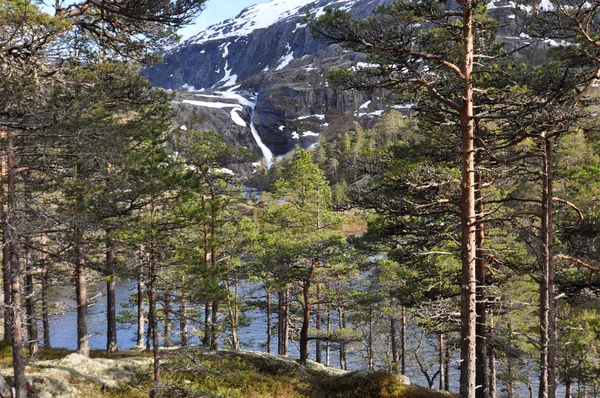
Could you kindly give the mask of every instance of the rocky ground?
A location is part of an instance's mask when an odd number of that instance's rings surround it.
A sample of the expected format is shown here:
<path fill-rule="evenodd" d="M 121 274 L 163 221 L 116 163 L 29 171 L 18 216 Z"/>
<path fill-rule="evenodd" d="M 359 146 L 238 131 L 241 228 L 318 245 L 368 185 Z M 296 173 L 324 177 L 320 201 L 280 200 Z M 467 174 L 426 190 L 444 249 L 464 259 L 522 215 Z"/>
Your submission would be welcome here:
<path fill-rule="evenodd" d="M 183 397 L 296 398 L 304 397 L 308 398 L 383 397 L 395 398 L 446 397 L 450 395 L 409 384 L 408 377 L 380 372 L 363 371 L 349 372 L 331 368 L 312 362 L 304 366 L 289 358 L 256 352 L 223 350 L 216 352 L 193 347 L 184 349 L 166 350 L 161 353 L 162 361 L 161 369 L 162 375 L 160 397 Z M 151 377 L 152 358 L 146 352 L 130 351 L 113 354 L 94 352 L 90 359 L 63 350 L 41 350 L 38 360 L 30 359 L 27 368 L 29 397 L 89 397 L 147 397 L 152 384 Z M 9 352 L 5 347 L 2 351 L 0 375 L 10 384 L 12 375 Z"/>

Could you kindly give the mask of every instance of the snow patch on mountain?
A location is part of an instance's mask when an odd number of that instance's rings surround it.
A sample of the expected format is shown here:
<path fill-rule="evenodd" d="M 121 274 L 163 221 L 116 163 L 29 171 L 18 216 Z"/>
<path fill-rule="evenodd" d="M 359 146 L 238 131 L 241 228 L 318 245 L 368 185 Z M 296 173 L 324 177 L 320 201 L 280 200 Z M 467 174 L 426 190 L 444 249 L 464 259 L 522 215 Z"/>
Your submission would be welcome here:
<path fill-rule="evenodd" d="M 222 58 L 227 58 L 227 57 L 229 54 L 229 50 L 228 48 L 231 43 L 229 42 L 227 43 L 222 45 L 218 48 L 221 49 L 222 47 L 223 51 Z"/>
<path fill-rule="evenodd" d="M 182 103 L 184 103 L 196 106 L 203 107 L 219 109 L 233 107 L 239 107 L 239 105 L 230 103 L 218 102 L 197 101 L 195 100 L 183 100 Z"/>
<path fill-rule="evenodd" d="M 196 44 L 201 44 L 213 40 L 219 40 L 231 37 L 243 37 L 248 35 L 255 30 L 266 28 L 280 21 L 295 17 L 303 17 L 308 9 L 312 15 L 320 16 L 324 13 L 325 7 L 314 8 L 320 0 L 272 0 L 271 2 L 253 5 L 244 9 L 237 17 L 228 19 L 211 26 L 187 40 L 183 45 Z M 335 5 L 348 10 L 356 0 L 338 0 L 327 5 L 330 6 Z"/>
<path fill-rule="evenodd" d="M 303 138 L 304 137 L 309 136 L 319 136 L 319 133 L 318 133 L 311 131 L 306 131 L 302 133 Z"/>
<path fill-rule="evenodd" d="M 278 65 L 275 70 L 280 70 L 284 68 L 291 62 L 294 60 L 293 50 L 292 50 L 290 45 L 289 42 L 286 44 L 287 54 L 281 57 L 279 61 Z"/>
<path fill-rule="evenodd" d="M 385 110 L 378 110 L 368 113 L 358 113 L 357 116 L 360 117 L 366 116 L 379 117 L 383 115 L 384 111 Z"/>
<path fill-rule="evenodd" d="M 239 108 L 236 108 L 232 109 L 231 113 L 231 117 L 234 123 L 240 126 L 245 127 L 248 125 L 246 123 L 237 112 L 242 110 L 242 109 L 241 105 Z"/>
<path fill-rule="evenodd" d="M 315 114 L 313 115 L 301 116 L 296 119 L 299 120 L 303 120 L 311 118 L 317 118 L 321 120 L 323 120 L 325 119 L 325 115 L 323 114 Z"/>
<path fill-rule="evenodd" d="M 232 70 L 232 69 L 228 67 L 228 61 L 226 61 L 225 66 L 225 74 L 223 78 L 217 83 L 223 86 L 228 86 L 235 85 L 237 82 L 237 74 L 231 74 Z"/>

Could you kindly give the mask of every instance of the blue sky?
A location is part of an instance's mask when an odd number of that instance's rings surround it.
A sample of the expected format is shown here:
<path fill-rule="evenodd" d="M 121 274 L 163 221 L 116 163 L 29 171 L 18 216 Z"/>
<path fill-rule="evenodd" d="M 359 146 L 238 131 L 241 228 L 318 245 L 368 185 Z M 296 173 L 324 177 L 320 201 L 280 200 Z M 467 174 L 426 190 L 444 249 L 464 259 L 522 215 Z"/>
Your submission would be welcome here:
<path fill-rule="evenodd" d="M 205 10 L 200 14 L 195 23 L 179 31 L 183 40 L 199 32 L 209 26 L 224 20 L 238 15 L 241 10 L 251 5 L 267 2 L 271 0 L 207 0 L 205 4 Z M 42 4 L 42 9 L 51 10 L 51 7 L 47 7 Z M 73 1 L 66 1 L 65 4 L 73 3 Z M 48 4 L 53 4 L 55 1 L 49 1 Z"/>
<path fill-rule="evenodd" d="M 183 40 L 199 32 L 209 26 L 226 19 L 238 15 L 241 10 L 251 5 L 267 2 L 271 0 L 207 0 L 205 9 L 199 16 L 195 24 L 189 26 L 179 31 Z"/>

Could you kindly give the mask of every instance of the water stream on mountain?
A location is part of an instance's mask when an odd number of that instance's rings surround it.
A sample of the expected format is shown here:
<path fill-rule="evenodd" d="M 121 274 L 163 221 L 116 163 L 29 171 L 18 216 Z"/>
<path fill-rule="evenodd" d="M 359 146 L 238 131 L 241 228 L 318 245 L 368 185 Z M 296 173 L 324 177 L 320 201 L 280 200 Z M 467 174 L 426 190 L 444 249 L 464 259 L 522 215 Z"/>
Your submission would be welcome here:
<path fill-rule="evenodd" d="M 273 155 L 270 149 L 263 143 L 261 138 L 259 135 L 254 123 L 254 118 L 256 102 L 252 102 L 250 105 L 250 126 L 251 132 L 254 138 L 262 153 L 266 163 L 267 168 L 271 167 L 273 163 Z"/>

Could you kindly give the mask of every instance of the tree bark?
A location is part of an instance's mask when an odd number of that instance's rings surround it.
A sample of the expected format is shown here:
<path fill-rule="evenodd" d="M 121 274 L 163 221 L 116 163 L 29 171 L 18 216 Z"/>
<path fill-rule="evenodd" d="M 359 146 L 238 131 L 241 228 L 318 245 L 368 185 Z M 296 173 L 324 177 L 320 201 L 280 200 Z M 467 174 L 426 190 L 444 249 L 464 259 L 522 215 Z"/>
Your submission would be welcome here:
<path fill-rule="evenodd" d="M 231 343 L 232 349 L 237 350 L 239 347 L 239 341 L 237 332 L 238 320 L 238 284 L 237 279 L 234 283 L 234 291 L 232 294 L 230 284 L 227 278 L 224 281 L 227 293 L 226 300 L 229 318 L 229 322 L 231 331 Z"/>
<path fill-rule="evenodd" d="M 75 241 L 75 278 L 76 290 L 77 312 L 77 353 L 85 357 L 89 357 L 88 323 L 87 322 L 87 284 L 85 268 L 81 254 L 82 246 L 83 232 L 79 227 L 75 227 L 74 231 Z"/>
<path fill-rule="evenodd" d="M 277 331 L 278 339 L 278 349 L 277 351 L 278 355 L 283 355 L 283 339 L 284 309 L 284 301 L 283 290 L 278 293 L 278 309 L 277 307 L 278 313 Z"/>
<path fill-rule="evenodd" d="M 540 257 L 542 276 L 540 280 L 540 375 L 539 398 L 556 398 L 555 349 L 555 337 L 554 294 L 553 228 L 553 167 L 554 137 L 543 136 L 545 155 L 543 159 L 542 182 L 542 211 L 541 234 L 541 253 Z"/>
<path fill-rule="evenodd" d="M 9 343 L 12 339 L 11 335 L 12 325 L 11 319 L 12 315 L 12 307 L 11 302 L 12 298 L 11 291 L 11 283 L 10 254 L 9 250 L 10 246 L 9 240 L 8 215 L 8 169 L 7 165 L 8 161 L 8 147 L 2 153 L 0 161 L 0 176 L 2 180 L 1 190 L 2 196 L 2 264 L 3 286 L 4 308 L 4 329 L 3 340 Z M 0 138 L 3 140 L 7 139 L 7 132 L 5 128 L 0 128 Z"/>
<path fill-rule="evenodd" d="M 368 366 L 369 370 L 374 370 L 374 356 L 373 321 L 373 308 L 372 303 L 369 307 L 369 321 L 368 344 Z"/>
<path fill-rule="evenodd" d="M 450 391 L 450 366 L 451 350 L 449 342 L 450 335 L 449 332 L 446 336 L 446 353 L 445 357 L 444 386 L 444 390 L 446 391 Z"/>
<path fill-rule="evenodd" d="M 438 386 L 439 390 L 443 390 L 444 388 L 445 371 L 444 354 L 445 343 L 444 340 L 444 333 L 440 333 L 439 336 L 439 359 L 438 357 L 439 363 L 439 384 Z"/>
<path fill-rule="evenodd" d="M 150 276 L 150 281 L 148 291 L 149 313 L 148 317 L 149 319 L 149 335 L 152 346 L 153 360 L 153 386 L 151 392 L 151 398 L 157 398 L 158 394 L 160 379 L 159 339 L 158 332 L 157 306 L 156 271 L 152 260 L 151 259 Z"/>
<path fill-rule="evenodd" d="M 401 307 L 401 370 L 401 374 L 406 376 L 406 308 L 403 304 Z"/>
<path fill-rule="evenodd" d="M 106 260 L 105 258 L 107 281 L 106 279 L 107 297 L 107 352 L 114 352 L 118 351 L 116 312 L 116 281 L 114 273 L 114 252 L 111 235 L 112 231 L 108 228 L 106 231 Z"/>
<path fill-rule="evenodd" d="M 390 316 L 390 334 L 391 346 L 392 356 L 391 373 L 398 373 L 399 369 L 399 360 L 398 343 L 397 338 L 396 323 L 394 318 Z"/>
<path fill-rule="evenodd" d="M 160 384 L 160 368 L 159 345 L 157 309 L 157 298 L 158 298 L 156 285 L 157 277 L 156 261 L 154 251 L 154 231 L 152 231 L 152 236 L 150 245 L 149 268 L 149 284 L 148 289 L 149 317 L 149 325 L 148 329 L 149 333 L 149 340 L 151 340 L 153 357 L 153 385 L 150 393 L 151 398 L 157 398 Z"/>
<path fill-rule="evenodd" d="M 266 343 L 267 349 L 267 353 L 270 354 L 271 352 L 271 321 L 272 323 L 271 316 L 271 295 L 269 289 L 266 289 L 266 296 L 267 328 L 267 339 Z"/>
<path fill-rule="evenodd" d="M 346 349 L 344 341 L 341 341 L 339 345 L 339 358 L 340 368 L 343 370 L 347 370 Z M 338 306 L 339 320 L 339 329 L 345 329 L 346 326 L 344 309 L 341 305 L 339 308 Z"/>
<path fill-rule="evenodd" d="M 303 322 L 301 327 L 300 338 L 300 357 L 299 359 L 300 363 L 305 364 L 309 357 L 308 333 L 310 321 L 311 309 L 311 304 L 309 295 L 310 291 L 311 284 L 315 269 L 316 264 L 312 262 L 307 277 L 304 281 L 303 286 L 303 305 L 304 309 L 303 314 Z"/>
<path fill-rule="evenodd" d="M 144 337 L 145 331 L 145 325 L 144 306 L 145 284 L 143 278 L 142 271 L 138 277 L 137 290 L 137 330 L 136 347 L 142 349 L 145 345 Z"/>
<path fill-rule="evenodd" d="M 496 362 L 495 357 L 495 352 L 494 348 L 492 344 L 490 344 L 490 339 L 493 339 L 494 331 L 494 322 L 493 311 L 490 311 L 490 318 L 489 316 L 490 324 L 490 332 L 488 335 L 488 348 L 489 370 L 489 398 L 496 398 L 497 394 Z"/>
<path fill-rule="evenodd" d="M 182 297 L 179 302 L 180 316 L 180 344 L 183 348 L 188 345 L 188 337 L 187 304 L 186 300 Z"/>
<path fill-rule="evenodd" d="M 219 322 L 218 317 L 219 309 L 219 305 L 216 299 L 212 301 L 212 309 L 210 326 L 211 342 L 210 346 L 212 350 L 217 350 L 219 345 L 219 336 L 218 332 Z"/>
<path fill-rule="evenodd" d="M 159 344 L 158 328 L 157 309 L 157 282 L 158 274 L 156 244 L 157 226 L 155 220 L 156 203 L 155 205 L 156 195 L 153 184 L 153 177 L 151 174 L 150 179 L 151 184 L 150 205 L 150 234 L 148 260 L 148 279 L 149 283 L 148 290 L 148 302 L 149 306 L 148 315 L 149 320 L 148 331 L 148 346 L 152 341 L 153 365 L 153 382 L 150 394 L 150 398 L 157 398 L 160 386 L 160 367 Z"/>
<path fill-rule="evenodd" d="M 484 212 L 483 183 L 483 178 L 481 169 L 476 165 L 477 168 L 475 176 L 475 209 L 477 222 L 476 225 L 476 248 L 477 252 L 475 264 L 477 284 L 476 291 L 476 310 L 477 314 L 476 333 L 476 384 L 477 388 L 476 393 L 476 398 L 488 398 L 488 372 L 487 349 L 486 326 L 486 296 L 485 285 L 486 285 L 484 252 L 485 228 L 483 217 Z"/>
<path fill-rule="evenodd" d="M 34 294 L 34 271 L 31 256 L 31 250 L 28 249 L 25 259 L 26 269 L 26 284 L 25 288 L 26 298 L 27 336 L 28 335 L 27 345 L 30 356 L 34 357 L 37 355 L 39 347 L 35 299 Z"/>
<path fill-rule="evenodd" d="M 289 289 L 279 292 L 278 327 L 278 354 L 288 356 L 289 325 Z"/>
<path fill-rule="evenodd" d="M 203 346 L 206 347 L 210 347 L 211 342 L 210 341 L 210 314 L 211 304 L 208 300 L 204 305 L 204 335 L 202 341 Z"/>
<path fill-rule="evenodd" d="M 332 314 L 332 310 L 330 306 L 328 306 L 327 323 L 327 328 L 328 336 L 331 336 L 332 328 L 332 324 L 331 320 Z M 330 353 L 331 345 L 329 339 L 328 339 L 326 343 L 325 356 L 326 354 L 326 366 L 330 366 Z"/>
<path fill-rule="evenodd" d="M 476 241 L 475 184 L 474 174 L 475 166 L 473 91 L 472 71 L 474 55 L 473 34 L 473 19 L 474 7 L 471 0 L 463 0 L 459 2 L 462 7 L 462 37 L 463 45 L 461 71 L 464 84 L 462 103 L 459 110 L 460 120 L 461 142 L 461 229 L 462 236 L 461 245 L 462 276 L 461 281 L 461 348 L 460 389 L 459 394 L 461 398 L 475 398 L 476 394 L 476 326 L 477 320 L 476 297 L 476 281 L 475 264 L 477 252 Z"/>
<path fill-rule="evenodd" d="M 166 347 L 170 347 L 172 344 L 172 324 L 171 317 L 172 311 L 171 298 L 169 293 L 165 293 L 164 296 L 163 317 L 164 317 L 163 323 L 164 329 L 164 340 L 163 345 Z"/>
<path fill-rule="evenodd" d="M 49 300 L 48 293 L 49 295 L 50 281 L 49 270 L 47 258 L 45 251 L 47 243 L 47 236 L 44 234 L 41 239 L 41 246 L 43 251 L 41 255 L 42 268 L 41 277 L 41 292 L 42 312 L 43 342 L 45 348 L 51 348 L 50 329 Z"/>
<path fill-rule="evenodd" d="M 25 372 L 25 363 L 23 355 L 23 332 L 21 316 L 21 275 L 22 271 L 20 266 L 19 249 L 19 238 L 17 226 L 18 221 L 17 216 L 16 179 L 16 160 L 12 130 L 7 130 L 6 134 L 7 140 L 6 148 L 7 158 L 7 187 L 6 214 L 4 227 L 7 234 L 7 239 L 6 243 L 8 247 L 6 254 L 8 254 L 10 290 L 9 294 L 10 298 L 10 319 L 14 380 L 13 385 L 15 394 L 13 398 L 26 398 L 27 394 Z"/>
<path fill-rule="evenodd" d="M 315 325 L 317 332 L 320 335 L 322 321 L 321 320 L 321 290 L 320 285 L 318 282 L 316 286 L 317 294 L 317 301 Z M 322 354 L 322 342 L 320 338 L 315 339 L 315 359 L 317 363 L 323 363 Z"/>

